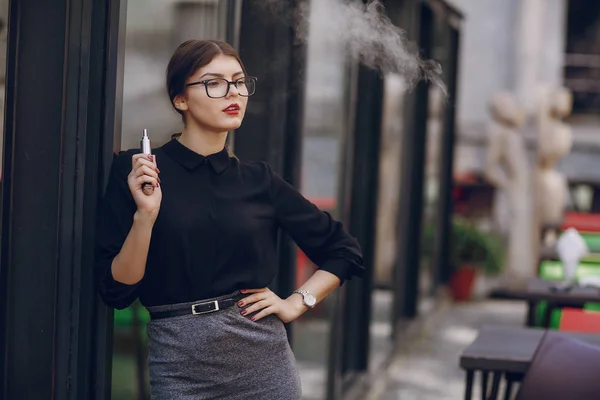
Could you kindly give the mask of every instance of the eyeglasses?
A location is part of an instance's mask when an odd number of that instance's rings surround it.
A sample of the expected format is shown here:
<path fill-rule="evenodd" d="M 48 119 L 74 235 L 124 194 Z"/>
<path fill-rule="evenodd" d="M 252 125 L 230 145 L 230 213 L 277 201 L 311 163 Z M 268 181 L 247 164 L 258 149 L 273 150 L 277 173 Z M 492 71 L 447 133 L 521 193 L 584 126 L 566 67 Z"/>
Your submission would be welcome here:
<path fill-rule="evenodd" d="M 215 78 L 186 84 L 186 87 L 203 84 L 204 86 L 208 97 L 213 98 L 224 98 L 229 92 L 230 86 L 234 85 L 238 91 L 239 96 L 248 97 L 255 93 L 256 83 L 257 77 L 244 77 L 233 81 L 229 81 L 223 78 Z"/>

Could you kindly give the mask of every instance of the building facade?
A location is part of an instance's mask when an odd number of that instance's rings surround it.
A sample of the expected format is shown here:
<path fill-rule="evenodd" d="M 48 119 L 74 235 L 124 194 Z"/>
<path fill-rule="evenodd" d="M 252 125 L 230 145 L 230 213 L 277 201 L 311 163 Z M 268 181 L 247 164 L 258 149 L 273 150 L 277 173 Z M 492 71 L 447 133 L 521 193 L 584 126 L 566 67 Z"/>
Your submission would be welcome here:
<path fill-rule="evenodd" d="M 406 31 L 410 40 L 418 44 L 422 58 L 440 61 L 448 97 L 433 83 L 421 82 L 408 92 L 403 77 L 370 69 L 349 58 L 335 36 L 323 38 L 328 11 L 338 0 L 310 1 L 310 16 L 299 25 L 289 20 L 300 1 L 281 1 L 278 9 L 262 2 L 234 0 L 59 0 L 51 2 L 24 0 L 7 3 L 6 99 L 4 117 L 0 270 L 2 356 L 0 397 L 7 399 L 149 399 L 146 360 L 145 325 L 148 315 L 139 303 L 117 313 L 103 305 L 96 294 L 92 272 L 95 210 L 105 185 L 114 152 L 138 146 L 141 131 L 148 128 L 154 147 L 164 144 L 182 123 L 170 106 L 164 83 L 165 66 L 176 45 L 189 38 L 218 38 L 237 46 L 248 71 L 259 77 L 259 88 L 250 103 L 243 126 L 229 137 L 239 159 L 263 160 L 316 204 L 342 221 L 360 243 L 369 272 L 364 280 L 352 279 L 313 310 L 287 326 L 290 342 L 298 360 L 306 399 L 338 399 L 358 388 L 367 372 L 382 365 L 406 323 L 434 304 L 436 291 L 447 279 L 456 96 L 458 84 L 458 58 L 462 16 L 455 8 L 440 0 L 402 0 L 382 2 L 392 22 Z M 285 297 L 316 269 L 285 234 L 280 235 L 280 269 L 271 289 Z M 426 226 L 437 232 L 426 244 L 422 238 Z"/>

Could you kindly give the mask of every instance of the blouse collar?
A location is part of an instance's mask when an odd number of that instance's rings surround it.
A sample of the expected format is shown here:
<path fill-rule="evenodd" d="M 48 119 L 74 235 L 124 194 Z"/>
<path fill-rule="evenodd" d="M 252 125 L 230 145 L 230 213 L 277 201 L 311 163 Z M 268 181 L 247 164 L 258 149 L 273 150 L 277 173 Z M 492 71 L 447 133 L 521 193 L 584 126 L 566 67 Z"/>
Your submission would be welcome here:
<path fill-rule="evenodd" d="M 220 173 L 229 167 L 230 159 L 228 151 L 226 148 L 216 153 L 206 156 L 201 155 L 186 147 L 175 138 L 174 138 L 163 146 L 163 150 L 172 158 L 191 171 L 207 161 L 212 167 L 216 173 Z"/>

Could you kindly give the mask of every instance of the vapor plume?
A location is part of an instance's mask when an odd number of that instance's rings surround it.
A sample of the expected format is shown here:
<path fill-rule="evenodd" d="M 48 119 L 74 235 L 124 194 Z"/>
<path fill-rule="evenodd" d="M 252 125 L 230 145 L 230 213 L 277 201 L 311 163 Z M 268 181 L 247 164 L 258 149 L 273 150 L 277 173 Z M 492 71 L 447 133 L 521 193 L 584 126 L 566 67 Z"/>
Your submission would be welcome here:
<path fill-rule="evenodd" d="M 288 1 L 276 0 L 263 0 L 263 4 L 270 12 L 274 13 L 287 23 L 294 25 L 297 39 L 306 42 L 308 38 L 308 23 L 320 23 L 319 30 L 324 37 L 334 37 L 338 43 L 342 43 L 348 56 L 366 66 L 385 73 L 395 73 L 401 75 L 410 88 L 422 78 L 438 85 L 445 91 L 445 86 L 441 79 L 441 66 L 437 62 L 421 59 L 415 45 L 408 41 L 405 31 L 394 25 L 386 14 L 383 4 L 378 0 L 372 0 L 365 4 L 360 0 L 315 0 L 323 3 L 319 4 L 319 12 L 325 14 L 311 17 L 310 0 L 299 1 L 295 9 L 290 10 Z"/>

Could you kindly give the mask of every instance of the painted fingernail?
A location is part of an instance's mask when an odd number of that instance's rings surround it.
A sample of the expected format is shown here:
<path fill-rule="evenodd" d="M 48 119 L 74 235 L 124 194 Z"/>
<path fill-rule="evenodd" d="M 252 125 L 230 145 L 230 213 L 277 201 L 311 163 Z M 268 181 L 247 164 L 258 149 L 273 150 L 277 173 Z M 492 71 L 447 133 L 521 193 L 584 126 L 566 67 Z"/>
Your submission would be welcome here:
<path fill-rule="evenodd" d="M 251 321 L 255 321 L 256 317 L 254 316 L 250 318 Z"/>
<path fill-rule="evenodd" d="M 240 313 L 241 315 L 245 315 L 247 312 L 247 310 L 242 310 Z"/>
<path fill-rule="evenodd" d="M 244 301 L 240 301 L 236 304 L 240 307 L 242 307 L 244 303 L 242 302 Z"/>

